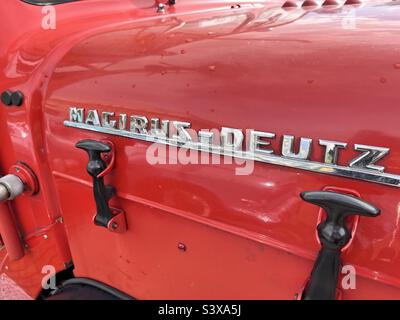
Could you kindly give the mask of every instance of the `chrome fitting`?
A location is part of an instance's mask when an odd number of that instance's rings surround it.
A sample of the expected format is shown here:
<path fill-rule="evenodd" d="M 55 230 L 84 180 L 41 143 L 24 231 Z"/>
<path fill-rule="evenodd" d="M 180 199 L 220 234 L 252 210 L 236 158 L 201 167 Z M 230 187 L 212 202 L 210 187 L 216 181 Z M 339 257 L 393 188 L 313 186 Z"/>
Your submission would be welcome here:
<path fill-rule="evenodd" d="M 9 193 L 7 189 L 4 185 L 0 185 L 0 202 L 7 200 L 9 197 Z"/>
<path fill-rule="evenodd" d="M 0 201 L 8 200 L 12 200 L 16 197 L 24 192 L 24 184 L 20 178 L 16 175 L 12 174 L 7 175 L 0 178 Z"/>

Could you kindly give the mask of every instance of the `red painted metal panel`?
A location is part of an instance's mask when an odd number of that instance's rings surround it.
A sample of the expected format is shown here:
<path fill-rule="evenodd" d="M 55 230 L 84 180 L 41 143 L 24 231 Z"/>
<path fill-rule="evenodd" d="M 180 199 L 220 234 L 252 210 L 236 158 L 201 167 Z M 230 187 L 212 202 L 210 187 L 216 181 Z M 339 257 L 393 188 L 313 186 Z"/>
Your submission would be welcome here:
<path fill-rule="evenodd" d="M 0 203 L 0 233 L 6 247 L 9 258 L 13 260 L 18 260 L 24 256 L 24 250 L 14 219 L 7 203 Z"/>
<path fill-rule="evenodd" d="M 357 289 L 344 292 L 343 298 L 400 298 L 398 215 L 399 207 L 397 188 L 265 164 L 256 163 L 252 175 L 235 176 L 235 165 L 150 165 L 145 158 L 149 143 L 64 127 L 63 121 L 68 119 L 68 108 L 72 106 L 191 122 L 194 129 L 228 127 L 257 130 L 319 139 L 327 139 L 388 147 L 392 154 L 381 162 L 388 172 L 400 173 L 399 130 L 397 116 L 399 67 L 400 7 L 387 5 L 353 8 L 355 28 L 347 28 L 342 21 L 349 9 L 283 12 L 282 1 L 243 3 L 238 11 L 225 2 L 189 1 L 175 7 L 174 15 L 158 16 L 151 1 L 88 1 L 58 6 L 57 30 L 43 31 L 38 23 L 42 16 L 39 10 L 22 3 L 12 8 L 31 27 L 30 32 L 16 27 L 7 27 L 15 42 L 0 37 L 6 56 L 0 62 L 3 71 L 0 89 L 17 88 L 27 94 L 24 107 L 1 109 L 0 131 L 5 133 L 4 146 L 14 151 L 0 156 L 3 169 L 23 158 L 39 176 L 41 191 L 35 197 L 16 199 L 14 206 L 22 233 L 27 235 L 43 227 L 54 231 L 54 241 L 47 242 L 33 233 L 40 244 L 17 265 L 12 278 L 24 283 L 27 265 L 35 260 L 35 281 L 23 284 L 31 288 L 38 284 L 40 266 L 52 262 L 60 269 L 72 256 L 76 275 L 99 280 L 139 298 L 277 298 L 292 299 L 309 275 L 318 246 L 314 233 L 318 217 L 318 209 L 301 201 L 298 196 L 301 191 L 333 186 L 352 189 L 383 211 L 378 219 L 360 219 L 355 240 L 343 260 L 357 267 Z M 106 179 L 118 189 L 113 205 L 125 209 L 129 230 L 123 234 L 113 234 L 91 223 L 95 209 L 86 168 L 86 155 L 73 147 L 77 141 L 84 138 L 109 139 L 116 145 L 116 167 Z M 344 165 L 356 154 L 350 148 L 340 154 L 340 163 Z M 314 145 L 311 158 L 322 159 L 324 150 Z M 276 138 L 271 147 L 278 150 L 280 141 Z M 178 243 L 185 243 L 187 251 L 178 250 Z M 43 253 L 45 248 L 54 254 L 50 257 Z M 65 224 L 56 223 L 61 215 Z"/>

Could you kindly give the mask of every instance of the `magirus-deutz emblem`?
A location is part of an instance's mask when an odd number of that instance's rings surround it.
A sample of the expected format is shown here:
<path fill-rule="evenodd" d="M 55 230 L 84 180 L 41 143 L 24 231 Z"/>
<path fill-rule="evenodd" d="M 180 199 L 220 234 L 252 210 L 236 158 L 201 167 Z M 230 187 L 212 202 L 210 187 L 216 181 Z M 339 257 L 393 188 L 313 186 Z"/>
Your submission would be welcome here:
<path fill-rule="evenodd" d="M 386 173 L 384 167 L 379 165 L 379 161 L 389 153 L 389 148 L 359 144 L 349 145 L 345 142 L 320 139 L 316 141 L 306 137 L 299 137 L 299 144 L 295 147 L 295 137 L 286 133 L 279 138 L 275 133 L 250 129 L 223 127 L 216 131 L 207 129 L 193 130 L 190 122 L 179 121 L 168 119 L 148 118 L 142 115 L 130 115 L 123 113 L 117 114 L 113 112 L 99 112 L 95 109 L 84 110 L 84 108 L 70 107 L 68 120 L 64 121 L 65 126 L 98 132 L 189 149 L 204 152 L 288 167 L 320 173 L 361 180 L 398 187 L 400 187 L 400 175 Z M 346 166 L 337 164 L 339 154 L 349 148 L 353 148 L 358 154 Z M 322 159 L 311 159 L 312 146 L 322 148 L 324 155 Z M 271 140 L 281 138 L 280 150 L 271 149 Z"/>

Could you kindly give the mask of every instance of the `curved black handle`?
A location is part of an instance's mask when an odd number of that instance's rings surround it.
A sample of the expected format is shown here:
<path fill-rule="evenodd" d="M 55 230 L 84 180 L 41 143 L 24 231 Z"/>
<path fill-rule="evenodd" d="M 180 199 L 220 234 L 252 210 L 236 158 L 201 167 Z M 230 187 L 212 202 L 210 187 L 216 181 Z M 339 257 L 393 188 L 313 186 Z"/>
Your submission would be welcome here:
<path fill-rule="evenodd" d="M 310 279 L 304 290 L 302 299 L 307 300 L 333 300 L 336 296 L 336 289 L 341 263 L 340 257 L 341 249 L 351 240 L 351 231 L 347 229 L 345 218 L 351 215 L 358 215 L 370 217 L 375 217 L 380 214 L 380 210 L 374 206 L 360 199 L 353 196 L 329 191 L 310 191 L 299 194 L 303 200 L 321 207 L 326 211 L 327 218 L 317 226 L 318 234 L 322 247 L 319 253 L 311 274 Z"/>
<path fill-rule="evenodd" d="M 88 153 L 89 161 L 87 167 L 87 172 L 93 177 L 97 177 L 101 172 L 105 170 L 107 166 L 105 162 L 101 159 L 101 153 L 106 152 L 110 152 L 111 150 L 110 146 L 107 144 L 99 141 L 87 139 L 85 140 L 80 140 L 76 145 L 76 147 L 84 150 Z"/>
<path fill-rule="evenodd" d="M 101 159 L 101 153 L 111 151 L 111 147 L 107 144 L 99 141 L 86 139 L 88 140 L 80 140 L 76 145 L 76 147 L 84 150 L 88 153 L 89 159 L 87 166 L 87 172 L 93 177 L 93 189 L 97 212 L 94 221 L 98 225 L 105 227 L 107 227 L 109 222 L 113 216 L 110 208 L 108 202 L 115 193 L 115 189 L 111 186 L 105 186 L 103 177 L 99 178 L 97 176 L 107 168 L 107 164 Z"/>
<path fill-rule="evenodd" d="M 345 217 L 352 215 L 357 215 L 370 217 L 374 217 L 380 215 L 380 210 L 372 205 L 360 199 L 353 196 L 329 191 L 307 191 L 300 194 L 301 198 L 305 201 L 314 204 L 323 208 L 327 215 L 327 219 L 318 225 L 318 235 L 323 246 L 333 249 L 340 249 L 347 244 L 351 237 L 351 232 L 346 228 Z"/>

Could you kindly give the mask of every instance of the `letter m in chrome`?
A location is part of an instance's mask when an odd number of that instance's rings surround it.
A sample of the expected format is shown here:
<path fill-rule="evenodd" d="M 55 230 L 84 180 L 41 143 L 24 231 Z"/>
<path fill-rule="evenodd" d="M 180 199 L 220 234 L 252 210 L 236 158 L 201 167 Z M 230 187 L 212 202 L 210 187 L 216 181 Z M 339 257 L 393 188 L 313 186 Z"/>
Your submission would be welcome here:
<path fill-rule="evenodd" d="M 83 123 L 84 113 L 84 109 L 82 108 L 70 107 L 70 121 L 73 122 Z"/>

